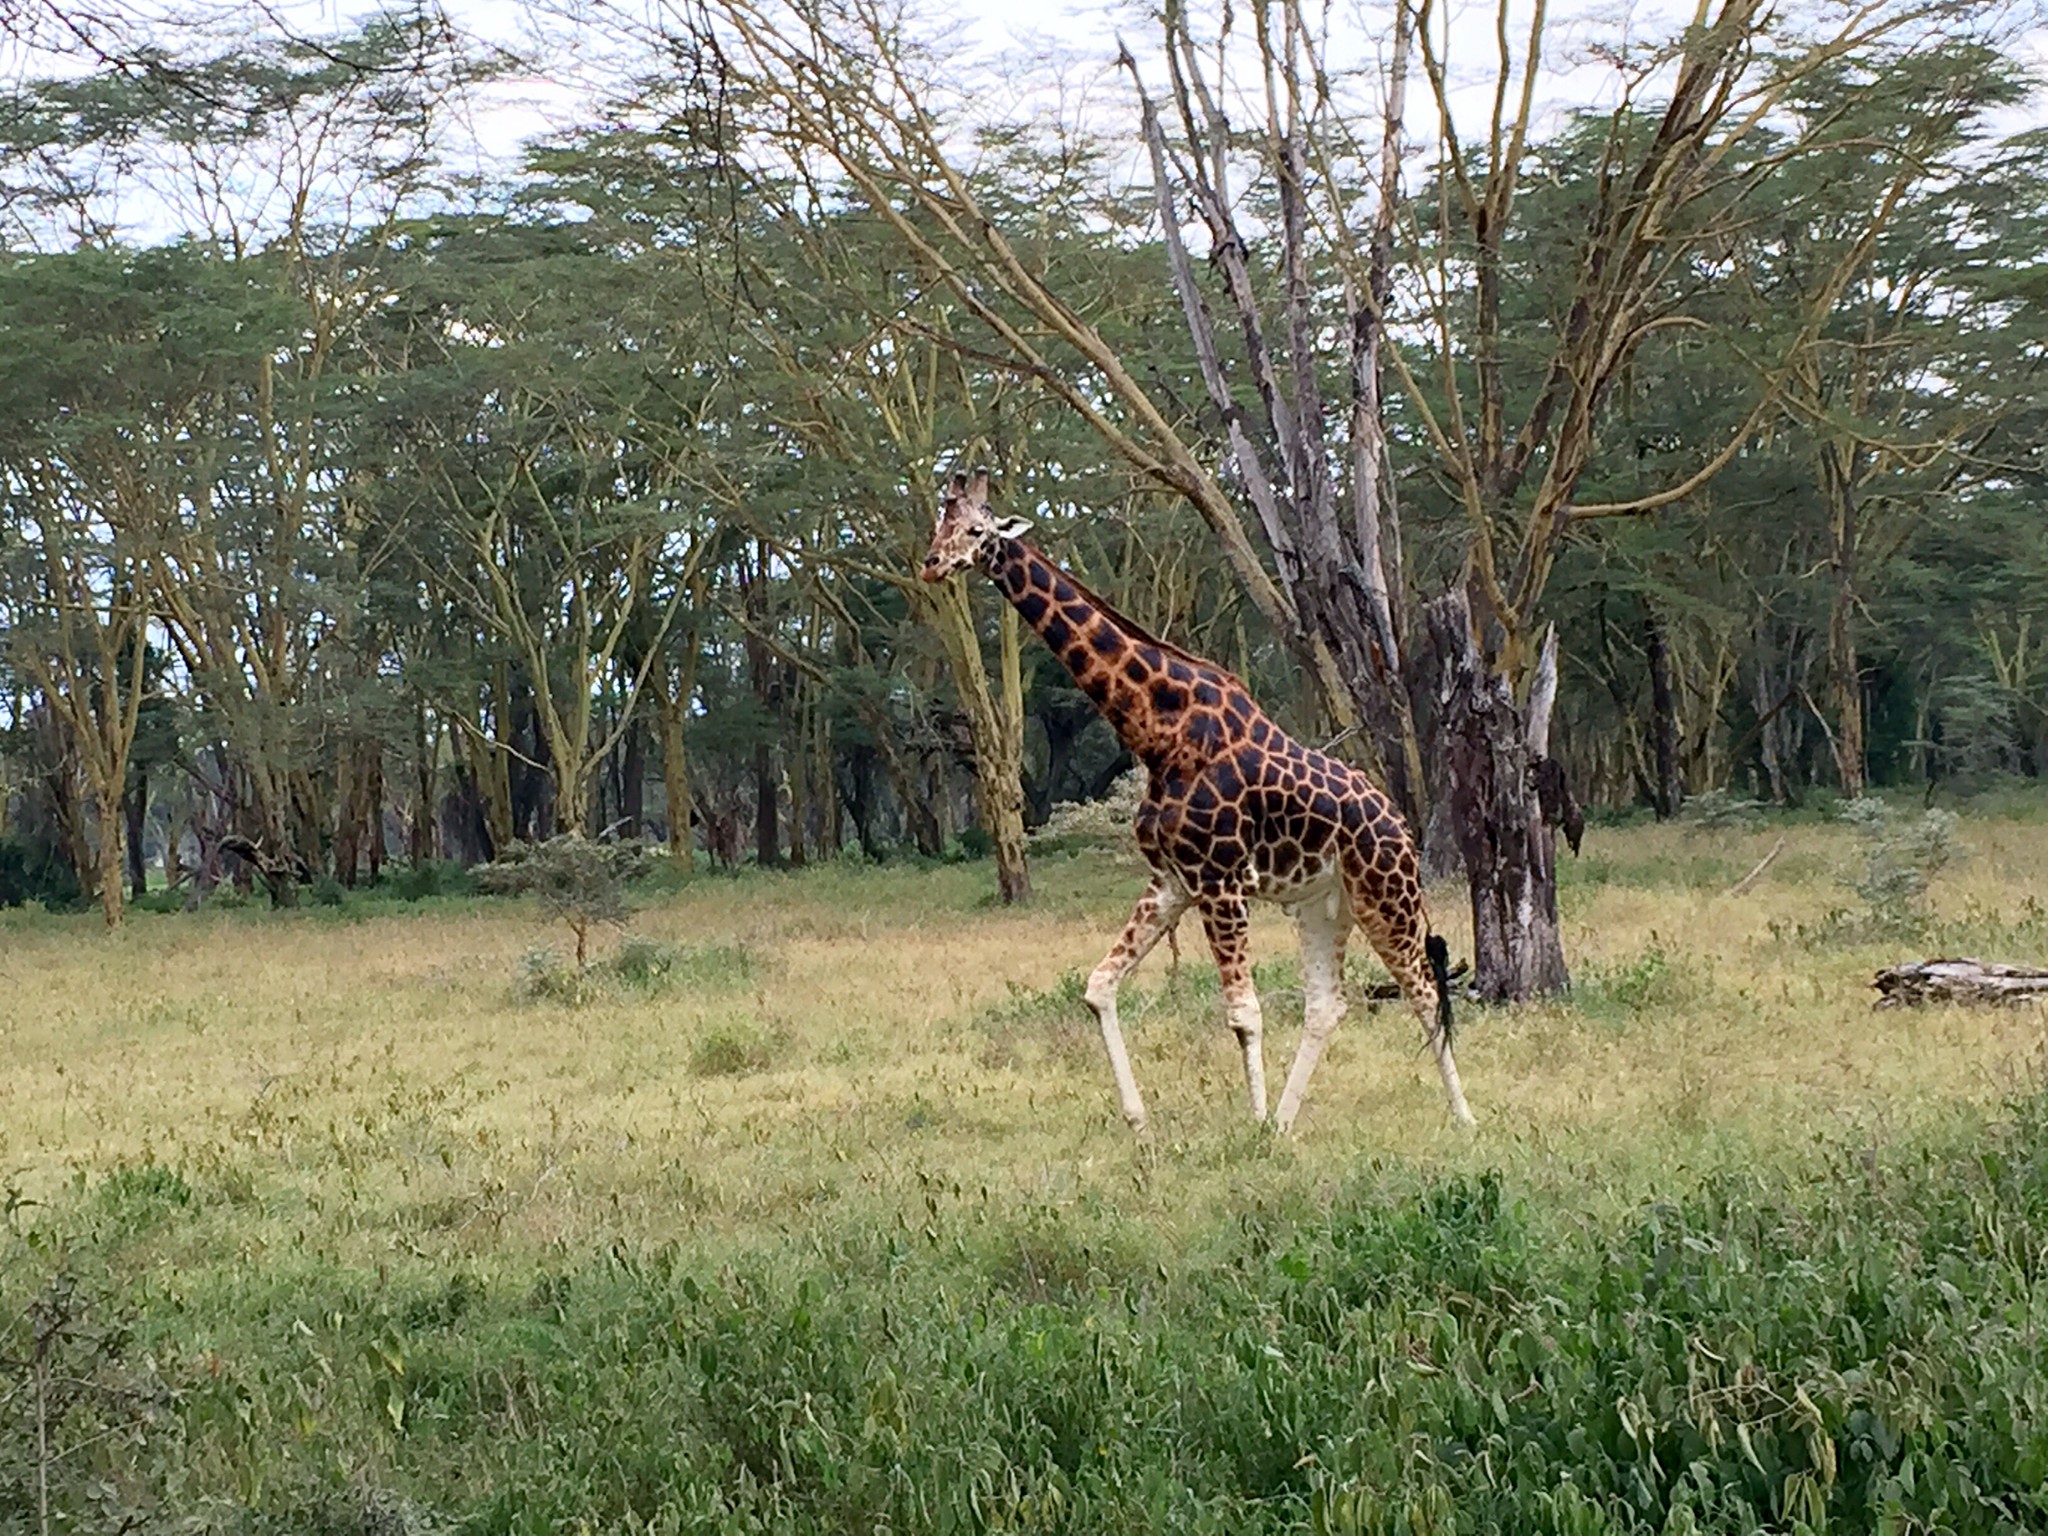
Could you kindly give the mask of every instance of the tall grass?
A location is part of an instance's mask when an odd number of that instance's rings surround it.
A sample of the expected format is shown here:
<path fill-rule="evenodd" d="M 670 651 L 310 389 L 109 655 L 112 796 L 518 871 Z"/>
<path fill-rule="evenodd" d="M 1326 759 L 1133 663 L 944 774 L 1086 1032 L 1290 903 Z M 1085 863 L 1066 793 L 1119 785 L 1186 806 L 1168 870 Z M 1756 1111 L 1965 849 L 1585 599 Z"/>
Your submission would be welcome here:
<path fill-rule="evenodd" d="M 108 944 L 83 920 L 1 919 L 0 1531 L 39 1529 L 38 1479 L 50 1482 L 53 1530 L 216 1531 L 1548 1531 L 2041 1530 L 2048 1112 L 2038 1089 L 2040 1015 L 1970 1009 L 1872 1013 L 1868 976 L 1901 942 L 1863 928 L 1809 934 L 1860 867 L 1849 828 L 1820 822 L 1729 830 L 1597 829 L 1563 896 L 1577 995 L 1524 1010 L 1465 1009 L 1461 1059 L 1482 1132 L 1452 1135 L 1407 1011 L 1354 1005 L 1288 1142 L 1245 1123 L 1239 1066 L 1193 926 L 1172 983 L 1160 955 L 1127 993 L 1126 1021 L 1157 1138 L 1141 1149 L 1122 1127 L 1076 978 L 1101 957 L 1134 897 L 1131 872 L 1098 854 L 1045 861 L 1033 910 L 983 907 L 984 869 L 830 869 L 688 884 L 643 906 L 616 975 L 568 1008 L 521 997 L 518 958 L 549 937 L 542 914 L 459 897 L 340 925 L 316 911 L 153 918 Z M 2027 960 L 2048 940 L 2048 825 L 1966 817 L 1971 859 L 1934 877 L 1914 940 Z M 1269 912 L 1254 931 L 1274 1074 L 1291 1051 L 1300 1002 L 1291 933 Z M 1433 892 L 1435 924 L 1465 953 L 1458 892 Z M 1783 834 L 1788 847 L 1741 898 L 1724 893 Z"/>
<path fill-rule="evenodd" d="M 52 1375 L 79 1382 L 53 1427 L 64 1529 L 164 1529 L 777 1532 L 898 1530 L 1459 1532 L 2039 1531 L 2048 1520 L 2048 1095 L 2031 1095 L 1988 1131 L 1898 1150 L 1836 1148 L 1810 1180 L 1724 1172 L 1600 1222 L 1562 1222 L 1498 1172 L 1427 1177 L 1370 1169 L 1325 1190 L 1235 1201 L 1186 1244 L 1101 1208 L 1052 1217 L 959 1200 L 877 1226 L 823 1218 L 799 1236 L 725 1257 L 671 1241 L 511 1265 L 350 1267 L 240 1255 L 176 1273 L 149 1262 L 150 1232 L 208 1194 L 157 1172 L 115 1174 L 70 1219 L 15 1233 L 7 1257 L 9 1316 L 75 1318 L 48 1352 Z M 20 1431 L 0 1440 L 0 1518 L 27 1519 L 38 1456 Z M 27 1329 L 15 1326 L 0 1352 L 19 1358 Z"/>

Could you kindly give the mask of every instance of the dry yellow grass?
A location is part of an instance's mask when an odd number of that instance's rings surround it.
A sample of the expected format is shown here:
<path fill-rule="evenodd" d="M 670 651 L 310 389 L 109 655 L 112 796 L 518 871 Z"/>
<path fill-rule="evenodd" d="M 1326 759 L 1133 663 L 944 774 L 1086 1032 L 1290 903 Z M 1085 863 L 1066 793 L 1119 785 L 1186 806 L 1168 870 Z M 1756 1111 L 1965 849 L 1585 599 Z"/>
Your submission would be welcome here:
<path fill-rule="evenodd" d="M 1777 832 L 1593 831 L 1584 862 L 1566 871 L 1565 940 L 1585 993 L 1570 1004 L 1464 1012 L 1460 1058 L 1481 1131 L 1455 1134 L 1406 1011 L 1353 1006 L 1290 1142 L 1273 1143 L 1246 1125 L 1235 1048 L 1222 1026 L 1195 925 L 1187 925 L 1183 978 L 1164 992 L 1165 950 L 1140 973 L 1126 1023 L 1156 1129 L 1150 1149 L 1133 1146 L 1081 1005 L 1017 1001 L 1095 963 L 1122 921 L 1136 877 L 1095 858 L 1041 861 L 1034 909 L 1004 913 L 983 903 L 986 869 L 829 870 L 697 883 L 641 913 L 635 930 L 681 946 L 745 945 L 751 971 L 571 1008 L 519 996 L 521 953 L 557 939 L 535 908 L 477 902 L 340 920 L 327 913 L 144 917 L 109 939 L 85 919 L 8 918 L 0 931 L 0 1176 L 37 1200 L 143 1157 L 173 1164 L 229 1195 L 235 1217 L 203 1237 L 279 1254 L 307 1244 L 356 1260 L 663 1239 L 732 1242 L 801 1230 L 828 1206 L 916 1224 L 926 1201 L 1105 1205 L 1173 1225 L 1267 1180 L 1311 1188 L 1374 1157 L 1453 1166 L 1507 1164 L 1532 1181 L 1631 1198 L 1677 1170 L 1797 1156 L 1820 1134 L 1886 1137 L 1942 1116 L 1977 1113 L 2038 1066 L 2041 1012 L 1873 1012 L 1869 977 L 1898 947 L 1803 944 L 1790 933 L 1851 898 L 1834 881 L 1853 853 L 1846 829 L 1809 825 L 1746 897 L 1721 894 L 1767 850 Z M 1972 858 L 1936 886 L 1949 939 L 2040 948 L 2048 899 L 2048 825 L 1975 819 L 1963 825 Z M 766 1044 L 766 1068 L 726 1075 L 703 1071 L 706 1036 L 736 1029 Z M 1279 1081 L 1294 1047 L 1299 1003 L 1279 984 L 1267 991 L 1269 1074 Z M 1254 940 L 1260 961 L 1293 956 L 1285 917 L 1265 912 Z M 1438 891 L 1434 911 L 1456 954 L 1467 952 L 1460 892 Z"/>

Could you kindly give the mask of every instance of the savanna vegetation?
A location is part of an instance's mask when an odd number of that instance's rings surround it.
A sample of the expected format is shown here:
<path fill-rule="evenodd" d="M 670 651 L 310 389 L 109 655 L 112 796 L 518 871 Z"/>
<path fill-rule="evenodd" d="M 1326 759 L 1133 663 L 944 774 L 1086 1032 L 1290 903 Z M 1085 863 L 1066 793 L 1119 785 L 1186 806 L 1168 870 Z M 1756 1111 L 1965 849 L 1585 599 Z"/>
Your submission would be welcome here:
<path fill-rule="evenodd" d="M 1405 1008 L 1353 1009 L 1293 1139 L 1249 1125 L 1211 970 L 1154 959 L 1127 1000 L 1137 1070 L 1155 1106 L 1150 1146 L 1125 1130 L 1078 990 L 1129 898 L 1132 871 L 1100 846 L 1042 850 L 1030 908 L 994 904 L 981 865 L 650 876 L 574 991 L 534 983 L 533 949 L 562 945 L 557 915 L 531 899 L 349 895 L 339 907 L 136 916 L 114 947 L 90 941 L 92 918 L 6 918 L 0 1165 L 11 1171 L 0 1283 L 0 1522 L 34 1531 L 46 1485 L 52 1530 L 501 1531 L 785 1530 L 2024 1531 L 2038 1528 L 2047 1425 L 2048 1129 L 2038 1011 L 1871 1009 L 1870 971 L 1899 947 L 2038 953 L 2048 940 L 2048 821 L 2032 801 L 1964 814 L 1924 899 L 1888 906 L 1898 855 L 1837 821 L 1610 827 L 1564 877 L 1562 930 L 1581 971 L 1570 1001 L 1466 1009 L 1462 1051 L 1481 1132 L 1453 1132 Z M 1291 945 L 1273 914 L 1256 939 L 1274 1046 L 1291 1045 Z M 1726 893 L 1782 837 L 1786 848 L 1745 894 Z"/>
<path fill-rule="evenodd" d="M 34 4 L 7 9 L 0 184 L 0 1530 L 99 1531 L 2033 1532 L 2048 1526 L 2048 1106 L 2038 1011 L 1869 1008 L 1877 965 L 1941 952 L 2048 962 L 2047 152 L 2026 13 L 1972 0 L 1704 4 L 1688 26 L 1612 28 L 1506 0 L 1475 32 L 1431 0 L 1346 13 L 1166 3 L 1093 54 L 1003 53 L 869 0 L 536 7 L 530 57 L 482 42 L 454 11 L 405 2 L 313 34 L 285 7 Z M 1405 1015 L 1355 1008 L 1293 1140 L 1254 1133 L 1199 945 L 1154 960 L 1126 1005 L 1155 1134 L 1122 1130 L 1080 993 L 1138 883 L 1115 819 L 1136 791 L 1129 757 L 1060 668 L 983 585 L 916 581 L 942 475 L 978 462 L 1041 545 L 1148 629 L 1237 670 L 1286 728 L 1370 769 L 1423 841 L 1436 924 L 1471 966 L 1461 1049 L 1480 1134 L 1451 1134 Z M 599 82 L 515 147 L 487 142 L 507 94 L 534 80 Z M 1295 974 L 1261 926 L 1259 981 L 1281 1050 Z"/>

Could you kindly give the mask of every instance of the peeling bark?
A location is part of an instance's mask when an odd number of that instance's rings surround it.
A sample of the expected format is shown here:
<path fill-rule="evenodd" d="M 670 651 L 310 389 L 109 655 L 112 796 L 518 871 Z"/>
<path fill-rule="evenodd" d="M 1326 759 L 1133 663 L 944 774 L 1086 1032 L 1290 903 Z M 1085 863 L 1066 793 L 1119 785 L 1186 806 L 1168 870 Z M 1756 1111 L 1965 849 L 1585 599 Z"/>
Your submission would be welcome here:
<path fill-rule="evenodd" d="M 1552 631 L 1543 648 L 1527 714 L 1517 708 L 1506 679 L 1484 664 L 1473 636 L 1469 602 L 1460 589 L 1428 603 L 1424 616 L 1439 665 L 1440 750 L 1444 753 L 1450 818 L 1467 873 L 1473 915 L 1475 988 L 1482 998 L 1514 1002 L 1569 989 L 1557 915 L 1554 820 L 1544 814 L 1547 798 L 1554 818 L 1571 826 L 1577 812 L 1559 767 L 1547 758 L 1549 718 L 1556 685 L 1555 635 Z M 1551 782 L 1548 795 L 1539 791 L 1545 778 Z"/>

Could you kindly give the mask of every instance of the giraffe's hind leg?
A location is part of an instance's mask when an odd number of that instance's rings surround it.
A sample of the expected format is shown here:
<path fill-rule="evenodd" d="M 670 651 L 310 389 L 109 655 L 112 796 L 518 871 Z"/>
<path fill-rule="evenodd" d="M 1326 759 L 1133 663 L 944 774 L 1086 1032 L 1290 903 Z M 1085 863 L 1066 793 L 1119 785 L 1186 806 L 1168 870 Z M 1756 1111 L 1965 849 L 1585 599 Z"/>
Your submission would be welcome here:
<path fill-rule="evenodd" d="M 1139 901 L 1116 944 L 1089 977 L 1084 998 L 1098 1019 L 1125 1117 L 1133 1130 L 1141 1133 L 1145 1126 L 1145 1110 L 1127 1054 L 1117 1014 L 1117 997 L 1121 981 L 1138 965 L 1187 908 L 1190 898 L 1179 885 L 1164 877 L 1157 877 Z"/>
<path fill-rule="evenodd" d="M 1293 1125 L 1315 1068 L 1346 1009 L 1341 985 L 1344 949 L 1353 918 L 1343 893 L 1333 892 L 1327 897 L 1307 901 L 1296 911 L 1304 991 L 1303 1034 L 1276 1111 L 1275 1129 L 1284 1133 Z"/>
<path fill-rule="evenodd" d="M 1205 894 L 1200 901 L 1201 917 L 1218 967 L 1228 1023 L 1242 1047 L 1250 1107 L 1254 1120 L 1265 1121 L 1268 1112 L 1262 1050 L 1262 1010 L 1253 981 L 1249 955 L 1249 905 L 1243 894 Z"/>
<path fill-rule="evenodd" d="M 1394 871 L 1385 874 L 1371 867 L 1372 849 L 1364 849 L 1346 866 L 1345 879 L 1355 919 L 1419 1019 L 1437 1064 L 1452 1116 L 1461 1126 L 1475 1123 L 1466 1101 L 1447 1032 L 1439 1026 L 1439 986 L 1427 958 L 1427 925 L 1421 897 L 1419 875 L 1413 849 L 1402 848 L 1396 858 Z"/>

